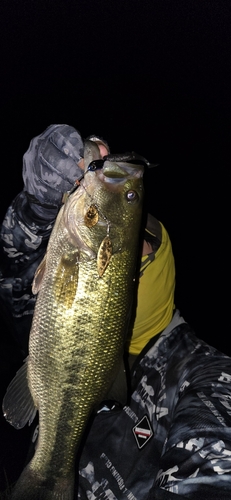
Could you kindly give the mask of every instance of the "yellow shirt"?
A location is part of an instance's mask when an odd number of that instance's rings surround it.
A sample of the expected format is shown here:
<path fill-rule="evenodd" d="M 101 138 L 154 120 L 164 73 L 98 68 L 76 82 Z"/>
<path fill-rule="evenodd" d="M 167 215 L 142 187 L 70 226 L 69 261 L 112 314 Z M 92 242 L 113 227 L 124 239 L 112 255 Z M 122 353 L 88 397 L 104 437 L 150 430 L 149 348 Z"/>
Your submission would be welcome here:
<path fill-rule="evenodd" d="M 145 268 L 145 263 L 147 256 L 142 256 L 141 269 L 144 264 L 144 270 L 139 282 L 138 291 L 136 314 L 132 335 L 129 346 L 129 353 L 136 355 L 140 353 L 143 348 L 151 338 L 161 332 L 170 322 L 172 318 L 174 306 L 175 276 L 175 265 L 171 242 L 168 234 L 162 223 L 161 225 L 162 231 L 162 241 L 157 251 L 154 256 L 154 260 L 148 259 L 148 264 Z"/>

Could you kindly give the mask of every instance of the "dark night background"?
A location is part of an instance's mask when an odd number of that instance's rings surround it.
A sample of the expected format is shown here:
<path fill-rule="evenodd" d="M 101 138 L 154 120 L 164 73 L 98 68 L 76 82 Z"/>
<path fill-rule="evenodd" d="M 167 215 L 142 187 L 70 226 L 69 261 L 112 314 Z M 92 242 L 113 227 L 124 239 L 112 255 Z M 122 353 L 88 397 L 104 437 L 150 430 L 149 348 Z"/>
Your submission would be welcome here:
<path fill-rule="evenodd" d="M 229 342 L 230 328 L 229 314 L 230 278 L 229 251 L 230 246 L 229 219 L 231 114 L 231 0 L 113 0 L 0 0 L 0 49 L 1 71 L 0 84 L 1 114 L 1 220 L 9 203 L 22 187 L 22 157 L 31 139 L 53 123 L 67 123 L 76 127 L 84 137 L 94 133 L 106 138 L 113 152 L 135 151 L 152 161 L 159 163 L 159 167 L 147 173 L 145 178 L 146 194 L 150 211 L 165 224 L 171 238 L 175 256 L 177 273 L 176 304 L 185 318 L 195 329 L 197 335 L 226 353 L 231 354 Z"/>

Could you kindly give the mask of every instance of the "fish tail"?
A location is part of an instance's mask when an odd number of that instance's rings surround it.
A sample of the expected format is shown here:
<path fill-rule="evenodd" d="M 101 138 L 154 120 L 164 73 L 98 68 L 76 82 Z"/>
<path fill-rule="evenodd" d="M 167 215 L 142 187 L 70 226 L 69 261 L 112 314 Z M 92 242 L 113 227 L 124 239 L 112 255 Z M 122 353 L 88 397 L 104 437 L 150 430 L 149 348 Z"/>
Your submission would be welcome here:
<path fill-rule="evenodd" d="M 29 468 L 29 463 L 24 470 L 13 488 L 11 493 L 10 500 L 73 500 L 74 494 L 74 475 L 68 478 L 69 479 L 61 478 L 51 479 L 47 480 L 41 477 L 42 476 Z"/>

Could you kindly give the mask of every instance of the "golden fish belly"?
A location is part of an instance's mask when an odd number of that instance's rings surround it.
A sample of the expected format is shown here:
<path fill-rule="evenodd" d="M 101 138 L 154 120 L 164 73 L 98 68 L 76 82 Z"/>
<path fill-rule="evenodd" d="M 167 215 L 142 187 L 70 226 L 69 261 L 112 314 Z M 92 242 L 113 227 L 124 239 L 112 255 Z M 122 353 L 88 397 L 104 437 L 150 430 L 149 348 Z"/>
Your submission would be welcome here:
<path fill-rule="evenodd" d="M 30 339 L 30 353 L 28 371 L 31 391 L 39 412 L 40 431 L 38 449 L 30 465 L 32 469 L 38 471 L 44 476 L 61 475 L 66 478 L 72 470 L 75 453 L 91 411 L 103 398 L 111 384 L 123 351 L 125 335 L 124 327 L 127 320 L 127 315 L 133 282 L 132 277 L 128 275 L 128 255 L 123 257 L 114 255 L 110 264 L 110 272 L 106 270 L 102 278 L 98 277 L 95 260 L 80 264 L 75 274 L 72 269 L 69 273 L 72 279 L 66 278 L 66 284 L 63 275 L 69 271 L 62 268 L 53 276 L 48 274 L 42 290 L 40 291 Z"/>

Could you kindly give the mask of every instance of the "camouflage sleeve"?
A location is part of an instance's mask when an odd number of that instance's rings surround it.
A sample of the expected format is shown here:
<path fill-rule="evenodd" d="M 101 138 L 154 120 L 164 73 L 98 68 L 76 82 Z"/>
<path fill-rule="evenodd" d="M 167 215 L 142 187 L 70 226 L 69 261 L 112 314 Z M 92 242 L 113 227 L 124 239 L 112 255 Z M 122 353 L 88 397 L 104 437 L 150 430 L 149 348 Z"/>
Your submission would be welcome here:
<path fill-rule="evenodd" d="M 1 226 L 0 237 L 0 301 L 1 313 L 4 317 L 9 330 L 12 333 L 23 352 L 27 355 L 27 349 L 28 339 L 35 302 L 36 298 L 32 293 L 31 287 L 35 270 L 43 258 L 52 227 L 51 223 L 45 222 L 41 225 L 41 220 L 37 220 L 31 209 L 25 193 L 21 192 L 15 199 L 10 206 L 7 211 Z"/>
<path fill-rule="evenodd" d="M 72 188 L 76 180 L 82 176 L 83 172 L 78 164 L 83 156 L 83 142 L 80 134 L 74 127 L 64 124 L 51 125 L 41 134 L 31 140 L 29 147 L 23 157 L 23 171 L 22 171 L 24 186 L 26 192 L 32 208 L 35 215 L 47 220 L 54 220 L 62 203 L 63 194 Z"/>
<path fill-rule="evenodd" d="M 197 363 L 197 369 L 193 381 L 189 383 L 185 382 L 180 400 L 175 409 L 169 434 L 160 461 L 160 466 L 155 486 L 190 499 L 204 500 L 209 499 L 229 500 L 231 493 L 231 381 L 231 367 L 230 358 L 217 356 L 217 363 L 210 364 L 208 360 L 204 359 L 204 365 L 199 368 Z M 194 365 L 196 364 L 194 357 Z"/>
<path fill-rule="evenodd" d="M 31 286 L 35 270 L 42 259 L 44 255 L 51 230 L 62 202 L 63 194 L 71 189 L 78 178 L 83 175 L 78 163 L 83 156 L 83 142 L 81 136 L 77 130 L 71 126 L 64 124 L 51 125 L 42 133 L 31 140 L 29 147 L 23 157 L 23 169 L 22 173 L 24 185 L 24 189 L 16 198 L 7 211 L 1 227 L 0 240 L 0 298 L 1 314 L 4 314 L 5 322 L 19 343 L 20 347 L 27 353 L 28 339 L 35 302 L 35 298 L 32 293 Z"/>

